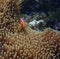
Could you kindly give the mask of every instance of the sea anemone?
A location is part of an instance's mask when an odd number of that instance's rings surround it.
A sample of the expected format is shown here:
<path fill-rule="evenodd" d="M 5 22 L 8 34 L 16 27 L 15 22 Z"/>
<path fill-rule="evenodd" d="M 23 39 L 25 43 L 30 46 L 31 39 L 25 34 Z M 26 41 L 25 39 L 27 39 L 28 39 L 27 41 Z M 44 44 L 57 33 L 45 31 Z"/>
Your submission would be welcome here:
<path fill-rule="evenodd" d="M 0 9 L 3 8 L 3 10 L 6 10 L 2 12 L 2 15 L 0 10 L 1 17 L 0 15 L 0 26 L 1 24 L 0 29 L 0 59 L 60 59 L 60 32 L 56 31 L 52 29 L 47 29 L 41 32 L 38 32 L 31 29 L 27 23 L 26 22 L 26 26 L 24 30 L 19 32 L 18 29 L 18 25 L 16 24 L 19 24 L 19 13 L 18 15 L 19 10 L 19 4 L 17 4 L 15 3 L 20 1 L 16 0 L 6 0 L 8 2 L 4 2 L 5 0 L 0 0 L 1 3 L 2 1 L 1 5 L 3 2 L 3 6 L 2 4 L 3 7 L 0 7 Z M 18 12 L 15 12 L 17 9 Z"/>

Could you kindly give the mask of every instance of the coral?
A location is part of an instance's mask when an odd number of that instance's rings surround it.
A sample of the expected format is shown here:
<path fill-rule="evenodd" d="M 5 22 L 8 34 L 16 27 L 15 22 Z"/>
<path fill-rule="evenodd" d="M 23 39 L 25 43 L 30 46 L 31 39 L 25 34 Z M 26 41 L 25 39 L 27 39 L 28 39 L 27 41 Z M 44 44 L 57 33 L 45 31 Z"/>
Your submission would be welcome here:
<path fill-rule="evenodd" d="M 26 26 L 25 29 L 19 32 L 18 28 L 19 20 L 19 13 L 18 15 L 19 11 L 19 2 L 20 4 L 19 0 L 0 0 L 0 4 L 2 4 L 3 4 L 1 8 L 1 5 L 0 6 L 0 8 L 1 9 L 3 8 L 3 9 L 2 13 L 1 10 L 0 10 L 0 15 L 1 13 L 0 17 L 0 59 L 60 59 L 60 32 L 52 30 L 53 29 L 47 29 L 42 32 L 40 32 L 40 33 L 35 31 L 31 29 L 27 23 L 26 22 Z"/>

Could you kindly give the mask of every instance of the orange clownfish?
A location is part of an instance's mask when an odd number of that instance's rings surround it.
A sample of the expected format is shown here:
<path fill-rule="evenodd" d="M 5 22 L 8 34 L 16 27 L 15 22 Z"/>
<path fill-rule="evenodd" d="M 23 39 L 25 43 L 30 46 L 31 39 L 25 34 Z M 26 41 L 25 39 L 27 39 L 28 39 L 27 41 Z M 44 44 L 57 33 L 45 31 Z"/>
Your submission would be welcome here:
<path fill-rule="evenodd" d="M 25 22 L 22 18 L 20 21 L 21 28 L 24 28 L 25 26 Z"/>

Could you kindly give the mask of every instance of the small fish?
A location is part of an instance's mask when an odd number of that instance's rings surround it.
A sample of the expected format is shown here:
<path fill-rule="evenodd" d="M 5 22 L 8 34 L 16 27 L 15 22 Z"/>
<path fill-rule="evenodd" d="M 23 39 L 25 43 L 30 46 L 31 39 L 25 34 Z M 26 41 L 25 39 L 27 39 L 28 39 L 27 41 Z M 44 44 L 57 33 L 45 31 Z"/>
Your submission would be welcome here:
<path fill-rule="evenodd" d="M 23 29 L 25 26 L 25 21 L 22 19 L 20 19 L 20 24 Z"/>

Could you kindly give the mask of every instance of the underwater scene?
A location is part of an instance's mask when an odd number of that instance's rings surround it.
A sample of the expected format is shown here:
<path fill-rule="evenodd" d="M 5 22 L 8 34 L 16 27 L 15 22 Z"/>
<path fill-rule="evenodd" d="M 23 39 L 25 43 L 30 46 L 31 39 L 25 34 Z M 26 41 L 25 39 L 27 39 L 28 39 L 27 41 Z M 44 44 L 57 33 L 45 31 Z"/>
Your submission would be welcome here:
<path fill-rule="evenodd" d="M 60 59 L 60 0 L 0 0 L 0 59 Z"/>

